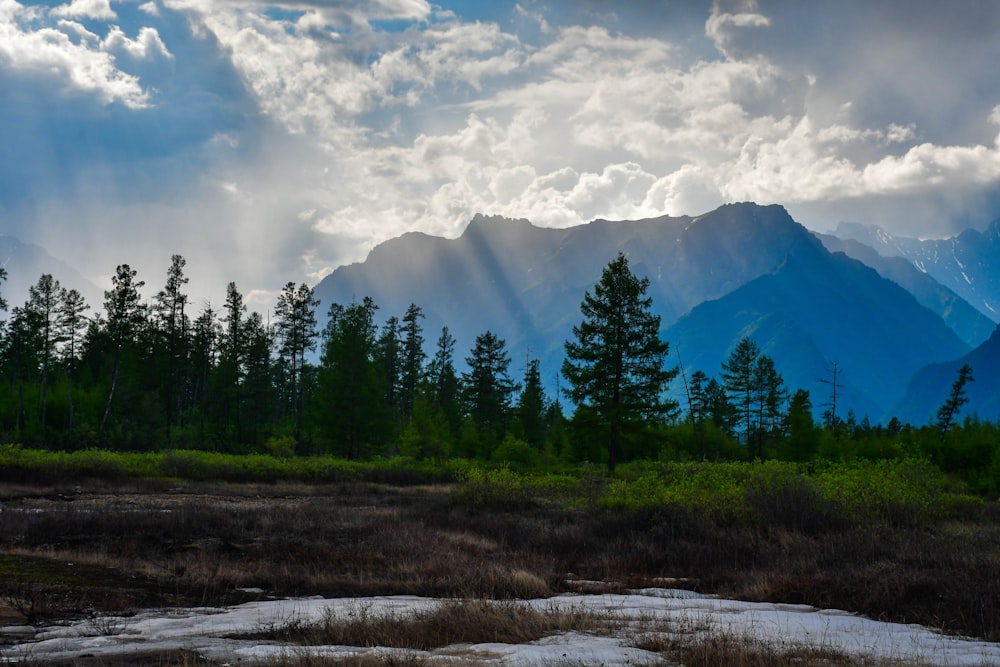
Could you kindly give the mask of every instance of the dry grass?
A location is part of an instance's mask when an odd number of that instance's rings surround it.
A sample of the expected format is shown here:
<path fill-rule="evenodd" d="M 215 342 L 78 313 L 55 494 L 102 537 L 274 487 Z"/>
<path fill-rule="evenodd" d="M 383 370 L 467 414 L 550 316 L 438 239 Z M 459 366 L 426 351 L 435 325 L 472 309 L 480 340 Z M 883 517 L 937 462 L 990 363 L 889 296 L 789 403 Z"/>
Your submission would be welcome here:
<path fill-rule="evenodd" d="M 654 634 L 641 636 L 633 646 L 658 654 L 663 657 L 666 664 L 688 667 L 921 667 L 919 663 L 850 656 L 834 649 L 820 647 L 776 646 L 756 640 L 720 633 L 712 633 L 680 638 Z"/>
<path fill-rule="evenodd" d="M 454 599 L 444 601 L 433 609 L 402 614 L 388 610 L 376 611 L 364 605 L 354 607 L 344 614 L 328 613 L 322 622 L 315 624 L 304 624 L 294 619 L 274 628 L 267 628 L 240 638 L 275 640 L 309 646 L 326 645 L 370 647 L 388 647 L 426 651 L 462 643 L 497 643 L 518 644 L 530 642 L 552 634 L 574 631 L 587 633 L 608 632 L 609 620 L 586 611 L 550 608 L 539 609 L 519 601 L 495 601 L 479 599 Z"/>
<path fill-rule="evenodd" d="M 369 596 L 398 594 L 499 599 L 538 598 L 571 589 L 568 579 L 615 582 L 613 589 L 654 585 L 665 577 L 688 577 L 686 587 L 744 599 L 809 604 L 857 611 L 879 619 L 927 624 L 963 634 L 1000 641 L 1000 526 L 989 522 L 900 527 L 866 524 L 820 532 L 761 526 L 719 526 L 689 513 L 668 511 L 611 515 L 544 508 L 515 511 L 460 506 L 441 490 L 355 484 L 321 487 L 291 486 L 192 486 L 182 490 L 126 488 L 119 492 L 105 486 L 56 493 L 53 489 L 0 488 L 4 508 L 0 531 L 0 597 L 7 622 L 121 613 L 147 606 L 238 603 L 261 597 L 239 589 L 254 587 L 269 595 Z"/>

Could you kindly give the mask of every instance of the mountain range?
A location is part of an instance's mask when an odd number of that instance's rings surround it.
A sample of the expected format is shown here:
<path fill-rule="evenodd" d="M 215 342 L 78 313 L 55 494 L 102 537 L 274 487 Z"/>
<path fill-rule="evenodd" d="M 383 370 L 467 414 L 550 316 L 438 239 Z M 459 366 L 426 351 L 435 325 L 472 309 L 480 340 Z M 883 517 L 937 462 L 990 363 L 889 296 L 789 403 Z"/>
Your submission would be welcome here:
<path fill-rule="evenodd" d="M 842 222 L 832 234 L 837 238 L 857 241 L 874 249 L 881 256 L 902 258 L 960 296 L 994 322 L 1000 322 L 1000 218 L 989 224 L 985 230 L 968 229 L 953 237 L 945 239 L 919 239 L 892 235 L 877 226 Z"/>
<path fill-rule="evenodd" d="M 0 293 L 11 308 L 23 305 L 28 296 L 30 286 L 34 286 L 42 274 L 51 274 L 64 287 L 78 290 L 93 309 L 99 308 L 103 300 L 103 291 L 65 262 L 49 254 L 42 246 L 23 242 L 12 236 L 0 234 L 0 266 L 7 271 L 7 280 L 0 285 Z"/>
<path fill-rule="evenodd" d="M 920 299 L 897 282 L 841 251 L 831 252 L 818 237 L 793 220 L 784 208 L 747 203 L 727 205 L 701 216 L 665 217 L 634 221 L 598 221 L 565 229 L 538 228 L 527 221 L 477 215 L 458 239 L 445 239 L 412 232 L 377 246 L 363 262 L 335 269 L 314 290 L 324 304 L 352 302 L 371 295 L 384 316 L 402 314 L 411 302 L 422 307 L 429 339 L 445 324 L 456 338 L 459 350 L 470 350 L 475 336 L 489 329 L 504 338 L 518 369 L 528 357 L 539 357 L 544 375 L 556 385 L 563 345 L 580 319 L 579 302 L 619 251 L 628 255 L 633 273 L 649 278 L 654 311 L 661 316 L 663 335 L 688 374 L 697 368 L 714 377 L 740 337 L 749 336 L 772 358 L 791 389 L 808 388 L 818 409 L 828 400 L 833 363 L 838 364 L 838 412 L 851 410 L 875 420 L 886 419 L 902 398 L 912 376 L 925 365 L 958 359 L 990 334 L 991 322 L 941 285 L 923 280 L 896 263 L 893 269 L 906 275 Z"/>
<path fill-rule="evenodd" d="M 599 220 L 566 229 L 540 228 L 528 220 L 476 215 L 458 238 L 448 239 L 412 232 L 377 245 L 364 261 L 338 268 L 313 288 L 321 302 L 320 327 L 331 303 L 349 304 L 370 295 L 378 306 L 377 320 L 402 316 L 411 302 L 423 308 L 426 349 L 430 355 L 443 325 L 455 336 L 459 367 L 479 334 L 489 330 L 505 339 L 512 360 L 511 373 L 517 380 L 531 358 L 538 358 L 549 394 L 557 393 L 564 343 L 581 320 L 580 303 L 611 259 L 625 252 L 635 274 L 649 278 L 653 309 L 661 318 L 661 336 L 671 344 L 671 363 L 680 365 L 688 377 L 696 369 L 718 378 L 723 363 L 740 338 L 749 335 L 774 362 L 790 390 L 809 389 L 817 415 L 830 404 L 834 365 L 837 369 L 838 411 L 885 422 L 893 415 L 917 425 L 932 420 L 963 362 L 972 365 L 976 380 L 967 387 L 970 402 L 962 412 L 996 420 L 1000 414 L 1000 346 L 993 308 L 1000 304 L 1000 220 L 981 233 L 971 229 L 950 240 L 931 241 L 894 237 L 871 225 L 841 224 L 834 234 L 814 234 L 792 219 L 782 206 L 730 204 L 700 216 L 662 217 L 628 221 Z M 37 247 L 0 235 L 0 260 L 10 276 L 1 289 L 11 306 L 20 305 L 39 275 L 50 272 L 66 286 L 80 289 L 96 313 L 103 293 L 69 266 Z M 671 390 L 681 400 L 684 386 L 678 379 Z"/>

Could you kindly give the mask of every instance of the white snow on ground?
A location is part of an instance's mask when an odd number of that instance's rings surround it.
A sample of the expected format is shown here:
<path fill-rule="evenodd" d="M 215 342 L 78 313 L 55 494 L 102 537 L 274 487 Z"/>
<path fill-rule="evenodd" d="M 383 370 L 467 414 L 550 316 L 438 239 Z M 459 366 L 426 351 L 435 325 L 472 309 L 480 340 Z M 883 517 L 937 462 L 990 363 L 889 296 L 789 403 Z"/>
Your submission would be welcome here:
<path fill-rule="evenodd" d="M 305 623 L 322 620 L 327 613 L 346 618 L 361 611 L 373 617 L 389 611 L 400 616 L 434 607 L 440 600 L 406 596 L 336 599 L 312 598 L 264 601 L 223 608 L 199 608 L 144 611 L 128 619 L 104 619 L 36 629 L 0 629 L 0 643 L 18 642 L 0 649 L 0 660 L 7 663 L 48 661 L 86 656 L 126 655 L 181 648 L 196 651 L 207 658 L 247 664 L 262 663 L 277 656 L 310 654 L 335 656 L 395 652 L 469 663 L 535 666 L 572 663 L 615 665 L 652 664 L 659 656 L 628 646 L 635 636 L 652 631 L 683 634 L 719 633 L 756 639 L 781 647 L 804 646 L 833 649 L 859 657 L 952 666 L 1000 666 L 1000 644 L 942 635 L 922 626 L 878 622 L 841 611 L 816 609 L 809 606 L 732 601 L 680 590 L 646 589 L 618 595 L 566 595 L 526 602 L 541 608 L 581 609 L 606 615 L 621 629 L 615 638 L 568 632 L 523 645 L 489 644 L 452 646 L 429 652 L 383 648 L 333 647 L 305 647 L 227 638 L 231 635 L 282 626 L 294 621 Z"/>

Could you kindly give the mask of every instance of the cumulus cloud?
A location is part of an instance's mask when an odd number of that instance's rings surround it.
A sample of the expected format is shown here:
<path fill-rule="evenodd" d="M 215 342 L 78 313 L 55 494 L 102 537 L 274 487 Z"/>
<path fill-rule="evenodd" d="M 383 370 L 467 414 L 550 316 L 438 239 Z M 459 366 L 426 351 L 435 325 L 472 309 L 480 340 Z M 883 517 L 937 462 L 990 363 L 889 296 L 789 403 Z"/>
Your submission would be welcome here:
<path fill-rule="evenodd" d="M 142 27 L 136 39 L 131 39 L 117 26 L 112 26 L 100 46 L 102 50 L 112 53 L 123 52 L 136 59 L 145 59 L 159 56 L 173 60 L 173 56 L 167 48 L 156 29 L 151 27 Z"/>
<path fill-rule="evenodd" d="M 72 2 L 66 5 L 61 5 L 52 9 L 51 14 L 57 17 L 80 18 L 86 18 L 100 20 L 112 20 L 118 17 L 112 9 L 110 5 L 110 0 L 72 0 Z"/>
<path fill-rule="evenodd" d="M 39 25 L 40 9 L 26 7 L 12 0 L 3 0 L 0 4 L 0 74 L 5 70 L 18 75 L 53 80 L 64 92 L 92 94 L 103 104 L 119 102 L 132 109 L 148 106 L 149 97 L 138 76 L 121 70 L 111 51 L 120 47 L 133 52 L 155 48 L 164 54 L 168 53 L 154 28 L 144 28 L 135 41 L 127 38 L 120 28 L 112 27 L 104 41 L 76 21 L 61 19 L 49 25 Z M 103 19 L 115 17 L 107 1 L 77 0 L 71 4 L 57 7 L 50 12 L 53 17 L 70 17 Z"/>
<path fill-rule="evenodd" d="M 177 170 L 182 203 L 165 205 L 151 215 L 174 238 L 202 235 L 199 243 L 230 243 L 246 279 L 264 263 L 274 278 L 317 280 L 338 264 L 362 258 L 373 244 L 412 229 L 455 237 L 476 212 L 525 217 L 545 226 L 567 226 L 592 220 L 700 213 L 730 200 L 783 203 L 821 227 L 846 216 L 884 223 L 905 217 L 910 225 L 931 224 L 966 211 L 999 182 L 1000 85 L 989 69 L 999 56 L 991 7 L 972 2 L 969 11 L 984 27 L 946 15 L 960 13 L 918 0 L 911 16 L 891 22 L 889 9 L 858 0 L 804 8 L 777 0 L 729 1 L 691 8 L 678 25 L 697 25 L 701 34 L 680 36 L 667 30 L 676 18 L 657 3 L 645 4 L 646 30 L 629 30 L 625 19 L 607 18 L 603 3 L 511 3 L 508 22 L 467 15 L 463 5 L 433 6 L 423 0 L 325 2 L 320 0 L 161 0 L 132 7 L 133 21 L 95 27 L 81 12 L 102 12 L 105 3 L 75 1 L 49 13 L 0 0 L 0 67 L 57 78 L 64 86 L 139 110 L 154 107 L 148 83 L 133 73 L 159 64 L 161 77 L 198 74 L 196 62 L 218 62 L 224 85 L 202 85 L 184 101 L 213 99 L 213 108 L 234 108 L 237 121 L 204 129 L 202 143 L 164 162 Z M 142 219 L 133 202 L 106 219 Z M 956 60 L 962 29 L 975 62 Z M 266 295 L 268 286 L 259 282 L 246 287 Z M 926 29 L 940 16 L 940 36 Z M 157 98 L 168 109 L 176 100 Z"/>

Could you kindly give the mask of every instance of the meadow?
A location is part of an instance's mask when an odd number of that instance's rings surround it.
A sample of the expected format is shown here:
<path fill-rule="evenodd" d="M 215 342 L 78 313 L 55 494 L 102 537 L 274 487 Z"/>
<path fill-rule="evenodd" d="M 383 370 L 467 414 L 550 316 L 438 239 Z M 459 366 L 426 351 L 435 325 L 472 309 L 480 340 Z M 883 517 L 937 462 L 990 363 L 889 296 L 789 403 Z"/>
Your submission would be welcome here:
<path fill-rule="evenodd" d="M 741 600 L 797 603 L 848 610 L 876 619 L 927 625 L 945 632 L 1000 642 L 1000 506 L 921 459 L 798 464 L 784 463 L 624 463 L 613 475 L 590 465 L 531 471 L 454 461 L 431 463 L 399 458 L 357 463 L 322 457 L 237 456 L 185 451 L 133 454 L 98 451 L 50 452 L 5 445 L 0 452 L 0 619 L 8 627 L 90 617 L 95 625 L 150 607 L 230 605 L 269 597 L 410 595 L 468 601 L 442 609 L 449 619 L 420 618 L 391 632 L 413 645 L 434 645 L 441 627 L 451 628 L 450 642 L 484 627 L 522 637 L 567 630 L 593 632 L 596 621 L 584 614 L 548 616 L 520 608 L 516 602 L 569 592 L 616 593 L 647 587 L 677 587 Z M 785 651 L 738 642 L 650 642 L 664 660 L 690 664 L 855 664 L 843 656 Z M 349 627 L 269 628 L 310 641 L 332 636 L 361 645 L 384 639 L 386 619 L 368 618 Z M 194 654 L 149 656 L 147 664 L 209 664 Z"/>

